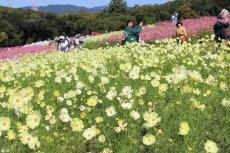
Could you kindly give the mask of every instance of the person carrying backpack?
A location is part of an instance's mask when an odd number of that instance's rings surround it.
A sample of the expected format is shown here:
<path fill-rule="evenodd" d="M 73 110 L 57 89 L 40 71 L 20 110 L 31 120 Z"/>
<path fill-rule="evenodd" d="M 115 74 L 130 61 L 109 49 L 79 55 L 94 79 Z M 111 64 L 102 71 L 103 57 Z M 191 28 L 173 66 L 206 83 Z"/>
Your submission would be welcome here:
<path fill-rule="evenodd" d="M 75 36 L 74 43 L 75 48 L 80 49 L 81 45 L 80 47 L 80 39 L 81 35 L 79 34 L 78 34 Z"/>
<path fill-rule="evenodd" d="M 67 37 L 63 36 L 60 36 L 59 39 L 58 50 L 64 52 L 68 52 L 70 48 L 70 41 Z"/>

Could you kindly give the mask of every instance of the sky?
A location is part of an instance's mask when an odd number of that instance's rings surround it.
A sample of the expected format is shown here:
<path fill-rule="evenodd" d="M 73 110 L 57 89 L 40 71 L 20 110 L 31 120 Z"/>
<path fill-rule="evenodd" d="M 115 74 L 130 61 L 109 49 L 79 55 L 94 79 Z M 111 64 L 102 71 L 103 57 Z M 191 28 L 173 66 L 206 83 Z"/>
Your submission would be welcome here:
<path fill-rule="evenodd" d="M 80 6 L 91 7 L 100 6 L 104 6 L 109 4 L 110 0 L 0 0 L 0 5 L 7 6 L 16 7 L 33 6 L 31 5 L 40 6 L 44 6 L 52 4 L 70 4 Z M 142 5 L 145 4 L 160 4 L 164 3 L 169 0 L 126 0 L 126 1 L 128 4 L 128 6 L 133 6 L 136 4 Z"/>

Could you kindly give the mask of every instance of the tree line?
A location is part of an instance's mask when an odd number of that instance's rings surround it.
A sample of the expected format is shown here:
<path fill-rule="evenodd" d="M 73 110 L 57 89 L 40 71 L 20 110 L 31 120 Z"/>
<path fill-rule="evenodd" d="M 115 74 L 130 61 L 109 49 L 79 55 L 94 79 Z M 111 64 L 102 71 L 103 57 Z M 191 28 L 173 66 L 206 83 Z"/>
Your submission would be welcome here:
<path fill-rule="evenodd" d="M 147 5 L 141 6 L 137 5 L 131 8 L 129 8 L 124 0 L 111 0 L 109 6 L 100 13 L 89 13 L 85 12 L 75 13 L 69 13 L 62 15 L 57 15 L 46 13 L 36 12 L 28 10 L 17 9 L 2 7 L 0 7 L 0 47 L 12 46 L 21 45 L 38 41 L 44 41 L 42 40 L 52 39 L 56 36 L 63 35 L 73 36 L 78 33 L 85 34 L 90 34 L 92 31 L 97 32 L 106 32 L 115 31 L 123 29 L 126 24 L 127 20 L 139 21 L 143 21 L 147 24 L 153 24 L 159 21 L 169 20 L 173 12 L 175 11 L 179 12 L 180 18 L 191 18 L 200 16 L 204 16 L 217 15 L 219 11 L 223 8 L 230 8 L 228 0 L 178 0 L 170 1 L 164 4 L 158 5 Z"/>

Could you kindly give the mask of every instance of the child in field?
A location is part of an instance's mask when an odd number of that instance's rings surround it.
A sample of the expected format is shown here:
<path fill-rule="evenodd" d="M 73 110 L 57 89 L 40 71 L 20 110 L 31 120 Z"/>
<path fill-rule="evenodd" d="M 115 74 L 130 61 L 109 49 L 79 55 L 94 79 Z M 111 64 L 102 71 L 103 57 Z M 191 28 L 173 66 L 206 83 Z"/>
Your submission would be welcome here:
<path fill-rule="evenodd" d="M 184 27 L 182 22 L 180 21 L 178 21 L 176 25 L 177 29 L 176 30 L 176 35 L 178 43 L 181 42 L 182 43 L 188 40 L 188 36 L 186 28 Z"/>

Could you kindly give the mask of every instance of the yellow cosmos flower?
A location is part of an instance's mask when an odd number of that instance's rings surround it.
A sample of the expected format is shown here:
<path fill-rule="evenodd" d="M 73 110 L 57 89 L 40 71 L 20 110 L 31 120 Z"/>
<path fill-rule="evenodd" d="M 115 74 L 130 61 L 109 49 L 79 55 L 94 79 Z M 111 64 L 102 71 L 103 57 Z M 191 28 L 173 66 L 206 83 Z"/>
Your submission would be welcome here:
<path fill-rule="evenodd" d="M 182 135 L 187 135 L 189 133 L 190 129 L 189 124 L 186 122 L 181 122 L 180 125 L 179 129 L 179 133 L 177 134 Z"/>
<path fill-rule="evenodd" d="M 150 134 L 146 134 L 143 138 L 143 144 L 149 146 L 155 143 L 156 139 L 154 135 Z"/>
<path fill-rule="evenodd" d="M 96 101 L 98 100 L 97 96 L 94 96 L 90 97 L 87 101 L 87 105 L 91 107 L 95 107 L 96 106 L 98 102 Z"/>
<path fill-rule="evenodd" d="M 29 128 L 34 129 L 38 126 L 39 126 L 41 118 L 41 114 L 38 112 L 33 112 L 32 114 L 28 115 L 26 119 L 26 123 Z"/>
<path fill-rule="evenodd" d="M 72 119 L 70 123 L 73 131 L 78 131 L 79 132 L 83 130 L 84 126 L 84 125 L 83 121 L 77 118 L 73 118 L 75 119 Z"/>
<path fill-rule="evenodd" d="M 83 133 L 83 137 L 87 140 L 91 140 L 92 139 L 97 135 L 96 128 L 90 128 L 86 129 Z"/>
<path fill-rule="evenodd" d="M 210 140 L 209 140 L 204 144 L 204 148 L 207 153 L 217 153 L 219 149 L 218 148 L 218 147 L 216 143 Z"/>
<path fill-rule="evenodd" d="M 55 97 L 59 97 L 60 96 L 60 92 L 57 90 L 55 90 L 52 95 Z"/>
<path fill-rule="evenodd" d="M 0 117 L 0 131 L 8 131 L 9 130 L 11 126 L 11 122 L 10 118 L 6 117 Z"/>
<path fill-rule="evenodd" d="M 15 94 L 17 95 L 13 94 L 9 97 L 9 102 L 12 107 L 17 110 L 20 110 L 27 102 L 21 95 Z"/>
<path fill-rule="evenodd" d="M 16 134 L 13 130 L 9 130 L 7 134 L 8 139 L 10 140 L 14 140 L 16 138 Z"/>

